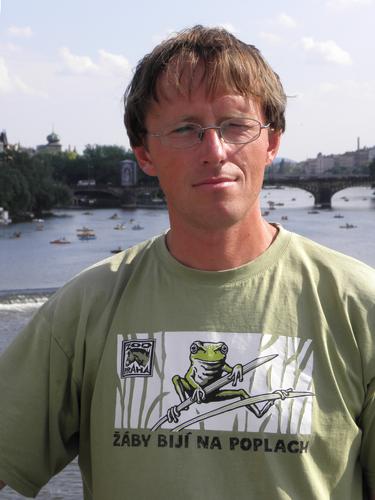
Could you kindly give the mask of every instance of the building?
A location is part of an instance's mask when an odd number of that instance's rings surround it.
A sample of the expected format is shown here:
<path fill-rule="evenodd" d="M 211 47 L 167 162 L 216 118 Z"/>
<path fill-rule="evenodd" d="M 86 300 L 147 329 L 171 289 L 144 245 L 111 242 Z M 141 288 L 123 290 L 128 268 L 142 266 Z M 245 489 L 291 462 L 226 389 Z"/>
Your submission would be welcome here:
<path fill-rule="evenodd" d="M 4 129 L 0 134 L 0 153 L 4 153 L 8 147 L 8 142 L 6 132 Z"/>
<path fill-rule="evenodd" d="M 320 152 L 315 159 L 308 159 L 297 164 L 297 165 L 305 176 L 320 176 L 329 175 L 333 172 L 337 174 L 341 169 L 344 174 L 351 174 L 361 169 L 366 168 L 375 157 L 375 146 L 368 148 L 359 148 L 355 151 L 346 152 L 342 154 L 338 154 L 324 155 Z"/>
<path fill-rule="evenodd" d="M 59 136 L 54 132 L 53 132 L 46 137 L 47 141 L 47 144 L 43 145 L 38 145 L 36 149 L 37 154 L 56 154 L 61 153 L 62 149 Z"/>
<path fill-rule="evenodd" d="M 128 159 L 120 162 L 121 172 L 121 186 L 126 187 L 134 186 L 137 184 L 138 176 L 137 177 L 138 170 L 137 163 L 133 160 Z"/>
<path fill-rule="evenodd" d="M 298 164 L 300 166 L 303 173 L 308 176 L 321 176 L 325 174 L 329 170 L 333 168 L 335 164 L 335 160 L 333 155 L 325 156 L 321 154 L 323 153 L 318 153 L 317 157 L 313 159 L 308 159 Z"/>

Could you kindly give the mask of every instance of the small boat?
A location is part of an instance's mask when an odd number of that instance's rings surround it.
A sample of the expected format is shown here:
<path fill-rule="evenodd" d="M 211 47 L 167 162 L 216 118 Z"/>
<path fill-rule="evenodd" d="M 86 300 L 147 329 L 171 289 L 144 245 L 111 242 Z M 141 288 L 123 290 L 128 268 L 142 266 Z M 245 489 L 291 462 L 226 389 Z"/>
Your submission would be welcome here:
<path fill-rule="evenodd" d="M 352 224 L 346 223 L 345 225 L 341 226 L 340 227 L 340 228 L 349 229 L 356 228 L 357 226 Z"/>
<path fill-rule="evenodd" d="M 94 230 L 84 226 L 83 228 L 77 229 L 77 235 L 78 239 L 83 240 L 87 240 L 96 239 L 95 231 Z"/>
<path fill-rule="evenodd" d="M 123 250 L 121 246 L 117 247 L 119 248 L 113 249 L 111 251 L 112 254 L 116 254 L 122 252 Z"/>
<path fill-rule="evenodd" d="M 117 213 L 115 213 L 108 218 L 112 220 L 117 220 L 119 217 Z"/>
<path fill-rule="evenodd" d="M 262 214 L 262 216 L 268 216 L 270 212 L 267 210 L 265 210 Z"/>
<path fill-rule="evenodd" d="M 285 215 L 281 217 L 281 220 L 285 221 L 288 220 L 288 216 Z"/>
<path fill-rule="evenodd" d="M 9 218 L 9 211 L 0 206 L 0 226 L 4 225 L 4 226 L 8 225 L 12 223 L 12 219 Z"/>
<path fill-rule="evenodd" d="M 334 218 L 338 218 L 336 219 L 340 218 L 344 218 L 344 216 L 340 214 L 336 214 L 335 216 L 334 214 Z"/>
<path fill-rule="evenodd" d="M 114 228 L 114 230 L 124 230 L 125 228 L 125 224 L 121 223 L 123 224 L 117 224 Z"/>
<path fill-rule="evenodd" d="M 18 239 L 20 238 L 22 233 L 19 231 L 13 233 L 12 234 L 10 237 L 12 239 Z"/>
<path fill-rule="evenodd" d="M 35 229 L 39 231 L 42 231 L 44 228 L 44 220 L 42 219 L 33 219 L 33 223 L 35 223 Z"/>
<path fill-rule="evenodd" d="M 132 226 L 132 230 L 140 230 L 144 229 L 141 225 L 137 224 L 136 224 Z"/>
<path fill-rule="evenodd" d="M 310 214 L 319 214 L 320 212 L 316 210 L 311 210 L 306 213 Z"/>
<path fill-rule="evenodd" d="M 59 245 L 64 244 L 70 244 L 71 242 L 64 237 L 50 241 L 50 244 L 57 244 Z"/>

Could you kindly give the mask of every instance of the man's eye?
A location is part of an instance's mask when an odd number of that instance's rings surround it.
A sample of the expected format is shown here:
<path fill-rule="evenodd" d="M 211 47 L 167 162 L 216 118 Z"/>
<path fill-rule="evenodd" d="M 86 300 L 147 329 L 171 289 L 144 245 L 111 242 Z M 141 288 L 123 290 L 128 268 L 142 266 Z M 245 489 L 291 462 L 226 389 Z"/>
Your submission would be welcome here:
<path fill-rule="evenodd" d="M 193 124 L 184 124 L 182 125 L 177 126 L 174 128 L 168 133 L 171 135 L 184 135 L 193 133 L 197 130 L 197 126 L 196 126 Z"/>
<path fill-rule="evenodd" d="M 225 123 L 225 128 L 229 129 L 238 130 L 248 130 L 255 126 L 250 123 L 233 121 L 226 124 Z"/>

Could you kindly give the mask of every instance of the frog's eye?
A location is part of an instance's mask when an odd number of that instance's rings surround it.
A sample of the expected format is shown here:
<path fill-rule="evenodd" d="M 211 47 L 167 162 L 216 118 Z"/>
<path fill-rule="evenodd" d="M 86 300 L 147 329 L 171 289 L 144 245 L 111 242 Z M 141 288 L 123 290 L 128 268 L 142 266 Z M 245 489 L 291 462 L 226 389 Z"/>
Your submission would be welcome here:
<path fill-rule="evenodd" d="M 194 343 L 190 346 L 190 350 L 191 354 L 196 354 L 198 352 L 199 348 L 197 344 L 195 343 Z"/>
<path fill-rule="evenodd" d="M 225 355 L 226 354 L 228 353 L 228 347 L 224 342 L 220 349 L 221 353 Z"/>

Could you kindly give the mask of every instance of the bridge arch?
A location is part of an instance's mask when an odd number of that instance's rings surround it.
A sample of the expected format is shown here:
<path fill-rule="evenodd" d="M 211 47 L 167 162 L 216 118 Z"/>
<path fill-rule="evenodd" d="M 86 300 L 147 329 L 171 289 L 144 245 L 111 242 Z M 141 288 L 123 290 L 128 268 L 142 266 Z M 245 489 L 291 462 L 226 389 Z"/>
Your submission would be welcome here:
<path fill-rule="evenodd" d="M 93 206 L 108 207 L 120 205 L 121 194 L 107 188 L 97 188 L 93 187 L 87 188 L 77 187 L 73 189 L 73 193 L 75 204 L 85 206 L 89 205 Z"/>
<path fill-rule="evenodd" d="M 372 182 L 369 176 L 358 176 L 336 177 L 312 177 L 308 178 L 300 176 L 302 177 L 268 178 L 265 182 L 265 184 L 274 185 L 278 185 L 301 188 L 313 195 L 314 199 L 314 205 L 318 208 L 331 208 L 333 195 L 349 187 L 360 186 L 371 186 Z"/>

